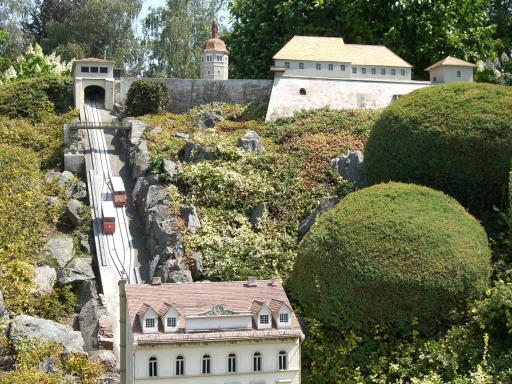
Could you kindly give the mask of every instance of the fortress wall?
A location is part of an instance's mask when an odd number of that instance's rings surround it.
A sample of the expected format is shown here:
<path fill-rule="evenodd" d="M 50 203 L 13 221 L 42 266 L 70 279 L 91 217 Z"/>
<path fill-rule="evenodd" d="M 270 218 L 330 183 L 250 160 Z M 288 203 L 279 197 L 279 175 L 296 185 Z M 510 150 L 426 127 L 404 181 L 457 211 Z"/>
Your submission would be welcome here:
<path fill-rule="evenodd" d="M 224 102 L 242 104 L 248 103 L 256 100 L 262 97 L 269 97 L 272 89 L 272 80 L 216 80 L 194 79 L 151 79 L 147 80 L 162 81 L 167 83 L 169 88 L 171 101 L 167 108 L 169 112 L 178 113 L 182 113 L 187 111 L 193 106 L 211 103 L 212 102 Z M 128 91 L 131 85 L 138 78 L 121 78 L 119 81 L 119 88 L 116 93 L 115 98 L 115 102 L 125 104 Z"/>

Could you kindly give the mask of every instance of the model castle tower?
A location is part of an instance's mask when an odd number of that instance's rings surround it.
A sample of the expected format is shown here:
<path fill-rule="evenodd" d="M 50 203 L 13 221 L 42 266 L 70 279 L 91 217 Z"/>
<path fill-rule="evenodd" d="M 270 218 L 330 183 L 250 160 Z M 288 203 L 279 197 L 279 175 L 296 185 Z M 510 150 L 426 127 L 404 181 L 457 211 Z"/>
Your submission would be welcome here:
<path fill-rule="evenodd" d="M 211 38 L 207 41 L 201 54 L 200 73 L 200 79 L 219 80 L 228 80 L 228 59 L 229 53 L 224 42 L 218 38 L 218 24 L 215 19 L 212 24 L 212 33 Z"/>

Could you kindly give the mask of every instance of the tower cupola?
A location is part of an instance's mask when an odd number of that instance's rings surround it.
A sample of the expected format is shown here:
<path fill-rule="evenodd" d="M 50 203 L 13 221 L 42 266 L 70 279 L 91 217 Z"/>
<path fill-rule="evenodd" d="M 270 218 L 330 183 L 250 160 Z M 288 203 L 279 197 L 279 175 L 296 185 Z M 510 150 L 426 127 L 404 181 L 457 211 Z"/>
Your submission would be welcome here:
<path fill-rule="evenodd" d="M 211 38 L 207 41 L 201 54 L 200 73 L 200 79 L 219 80 L 228 80 L 228 61 L 229 53 L 224 42 L 219 37 L 219 31 L 218 33 L 219 26 L 217 21 L 213 19 L 211 31 Z"/>

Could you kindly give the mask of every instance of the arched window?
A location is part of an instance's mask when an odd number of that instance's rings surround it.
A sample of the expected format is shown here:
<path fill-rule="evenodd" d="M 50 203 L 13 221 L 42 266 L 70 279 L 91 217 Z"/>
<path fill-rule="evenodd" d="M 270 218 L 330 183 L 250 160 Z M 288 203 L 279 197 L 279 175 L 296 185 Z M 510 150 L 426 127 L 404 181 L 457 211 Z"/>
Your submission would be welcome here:
<path fill-rule="evenodd" d="M 210 366 L 211 360 L 209 355 L 203 355 L 202 360 L 202 374 L 210 374 L 211 371 L 210 370 L 211 364 Z"/>
<path fill-rule="evenodd" d="M 259 352 L 255 352 L 253 356 L 253 371 L 256 372 L 260 372 L 261 370 L 261 355 Z"/>
<path fill-rule="evenodd" d="M 306 89 L 305 88 L 301 88 L 299 92 L 300 94 L 301 95 L 306 95 Z"/>
<path fill-rule="evenodd" d="M 278 356 L 278 360 L 279 370 L 286 370 L 287 368 L 287 359 L 286 352 L 284 351 L 280 351 Z"/>
<path fill-rule="evenodd" d="M 228 371 L 229 373 L 233 373 L 236 372 L 236 356 L 234 353 L 230 353 L 228 356 Z"/>
<path fill-rule="evenodd" d="M 149 360 L 149 377 L 157 377 L 157 358 L 155 357 L 151 357 Z"/>
<path fill-rule="evenodd" d="M 183 356 L 178 356 L 176 359 L 176 376 L 180 376 L 184 375 L 184 360 Z"/>

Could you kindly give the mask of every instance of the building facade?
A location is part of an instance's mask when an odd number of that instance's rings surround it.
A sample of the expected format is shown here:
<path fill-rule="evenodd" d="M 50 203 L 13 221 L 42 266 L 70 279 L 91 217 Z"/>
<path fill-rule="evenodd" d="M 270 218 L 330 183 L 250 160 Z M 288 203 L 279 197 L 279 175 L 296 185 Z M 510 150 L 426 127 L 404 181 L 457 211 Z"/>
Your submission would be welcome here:
<path fill-rule="evenodd" d="M 463 60 L 449 56 L 425 69 L 430 75 L 430 80 L 433 84 L 457 82 L 473 82 L 473 72 L 476 65 Z"/>
<path fill-rule="evenodd" d="M 280 282 L 275 280 L 251 280 L 244 282 L 161 284 L 157 277 L 151 285 L 121 285 L 121 325 L 126 324 L 120 337 L 127 342 L 121 349 L 121 361 L 122 383 L 156 383 L 251 384 L 300 383 L 300 345 L 304 336 Z"/>
<path fill-rule="evenodd" d="M 217 80 L 227 80 L 228 76 L 229 52 L 227 51 L 225 43 L 218 37 L 218 23 L 214 20 L 212 24 L 212 33 L 211 38 L 207 41 L 201 54 L 200 73 L 200 79 Z"/>
<path fill-rule="evenodd" d="M 73 93 L 75 104 L 75 108 L 80 109 L 83 105 L 85 100 L 89 95 L 93 95 L 97 97 L 103 105 L 105 109 L 112 109 L 114 102 L 114 62 L 95 58 L 88 58 L 74 61 L 72 70 L 73 76 Z"/>

